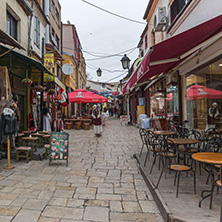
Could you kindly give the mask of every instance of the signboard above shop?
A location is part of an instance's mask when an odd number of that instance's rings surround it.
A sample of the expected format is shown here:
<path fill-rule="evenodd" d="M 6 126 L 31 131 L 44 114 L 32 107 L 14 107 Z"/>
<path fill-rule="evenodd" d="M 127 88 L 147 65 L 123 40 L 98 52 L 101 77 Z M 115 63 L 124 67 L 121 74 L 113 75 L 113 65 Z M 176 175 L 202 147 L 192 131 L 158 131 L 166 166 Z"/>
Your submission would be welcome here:
<path fill-rule="evenodd" d="M 44 55 L 44 66 L 49 69 L 50 68 L 54 68 L 55 67 L 54 64 L 54 54 L 52 53 L 48 53 Z"/>
<path fill-rule="evenodd" d="M 34 73 L 36 72 L 32 73 L 31 74 L 30 78 L 33 82 L 37 82 L 37 83 L 41 82 L 41 74 L 39 73 Z M 54 76 L 51 75 L 47 73 L 44 73 L 44 82 L 53 82 L 54 80 Z"/>

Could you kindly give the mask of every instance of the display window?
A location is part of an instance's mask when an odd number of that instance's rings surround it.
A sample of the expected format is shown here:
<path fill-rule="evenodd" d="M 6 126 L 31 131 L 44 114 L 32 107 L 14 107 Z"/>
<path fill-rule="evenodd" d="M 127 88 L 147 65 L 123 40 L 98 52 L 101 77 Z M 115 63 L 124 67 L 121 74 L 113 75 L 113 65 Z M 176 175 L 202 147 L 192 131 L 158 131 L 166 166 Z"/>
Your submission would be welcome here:
<path fill-rule="evenodd" d="M 177 119 L 179 115 L 179 111 L 178 96 L 178 89 L 177 85 L 171 85 L 166 88 L 166 102 L 167 112 L 167 116 L 168 118 Z"/>
<path fill-rule="evenodd" d="M 193 72 L 187 76 L 185 81 L 186 85 L 186 100 L 187 118 L 189 127 L 202 130 L 206 130 L 210 128 L 217 128 L 222 129 L 222 59 L 218 59 L 220 60 L 215 61 L 210 64 L 206 65 L 199 69 Z"/>
<path fill-rule="evenodd" d="M 165 92 L 157 92 L 153 94 L 152 93 L 150 101 L 151 113 L 151 117 L 154 118 L 165 118 Z"/>

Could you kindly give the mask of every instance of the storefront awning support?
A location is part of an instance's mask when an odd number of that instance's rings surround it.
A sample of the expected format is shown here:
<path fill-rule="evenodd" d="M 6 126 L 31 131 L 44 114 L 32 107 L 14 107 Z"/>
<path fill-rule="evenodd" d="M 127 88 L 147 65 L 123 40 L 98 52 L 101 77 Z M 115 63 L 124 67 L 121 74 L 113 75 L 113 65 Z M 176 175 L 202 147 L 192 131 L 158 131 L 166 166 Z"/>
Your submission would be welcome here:
<path fill-rule="evenodd" d="M 11 52 L 15 47 L 12 48 L 5 52 L 0 55 L 0 57 L 2 57 L 7 54 Z"/>
<path fill-rule="evenodd" d="M 178 94 L 179 110 L 179 123 L 182 124 L 183 120 L 183 111 L 182 96 L 182 86 L 181 77 L 179 71 L 180 70 L 177 70 L 178 86 Z"/>

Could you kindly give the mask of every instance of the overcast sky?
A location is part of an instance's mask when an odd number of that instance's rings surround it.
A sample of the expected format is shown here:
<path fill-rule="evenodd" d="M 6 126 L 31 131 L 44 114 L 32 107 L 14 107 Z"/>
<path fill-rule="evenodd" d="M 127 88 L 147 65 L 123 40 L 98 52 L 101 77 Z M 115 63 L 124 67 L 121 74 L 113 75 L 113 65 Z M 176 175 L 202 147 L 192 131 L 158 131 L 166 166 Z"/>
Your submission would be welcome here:
<path fill-rule="evenodd" d="M 137 46 L 140 39 L 140 36 L 145 27 L 145 20 L 143 20 L 143 16 L 147 7 L 149 0 L 139 0 L 135 1 L 131 0 L 86 0 L 89 2 L 99 7 L 125 17 L 144 23 L 142 24 L 131 22 L 109 14 L 90 5 L 80 0 L 59 0 L 62 8 L 62 22 L 66 24 L 68 20 L 76 26 L 78 34 L 83 50 L 83 54 L 86 61 L 87 68 L 86 71 L 90 78 L 94 81 L 107 82 L 107 81 L 111 82 L 118 81 L 126 75 L 126 71 L 123 71 L 120 60 L 124 54 L 123 52 L 136 47 L 136 49 L 128 55 L 132 63 L 138 56 L 138 51 Z M 97 77 L 96 71 L 100 67 L 102 70 L 102 77 Z M 108 56 L 114 54 L 122 54 L 117 56 L 113 56 L 102 60 L 101 57 Z M 120 75 L 121 76 L 111 81 L 108 81 Z M 116 70 L 119 72 L 111 72 Z"/>

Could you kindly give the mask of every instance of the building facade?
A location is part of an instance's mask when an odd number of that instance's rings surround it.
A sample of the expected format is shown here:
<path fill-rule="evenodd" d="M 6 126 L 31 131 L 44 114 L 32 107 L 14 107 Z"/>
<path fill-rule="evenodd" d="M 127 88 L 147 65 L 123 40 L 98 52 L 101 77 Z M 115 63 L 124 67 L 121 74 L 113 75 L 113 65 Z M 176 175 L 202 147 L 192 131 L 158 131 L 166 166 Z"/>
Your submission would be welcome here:
<path fill-rule="evenodd" d="M 148 4 L 144 17 L 146 19 L 148 27 L 141 36 L 140 44 L 141 50 L 145 51 L 144 40 L 145 35 L 149 36 L 147 42 L 148 51 L 145 54 L 138 68 L 132 75 L 124 87 L 124 92 L 130 99 L 131 111 L 134 118 L 133 120 L 136 124 L 136 108 L 139 104 L 140 97 L 145 98 L 145 112 L 153 121 L 155 125 L 159 128 L 163 127 L 170 118 L 180 122 L 184 120 L 188 120 L 188 126 L 196 129 L 203 130 L 213 127 L 222 127 L 219 113 L 211 125 L 209 121 L 211 115 L 212 105 L 216 103 L 220 114 L 221 112 L 221 86 L 220 82 L 221 68 L 221 51 L 219 45 L 221 42 L 221 13 L 222 9 L 218 0 L 214 1 L 212 5 L 210 0 L 202 1 L 197 0 L 183 1 L 159 1 L 151 0 Z"/>

